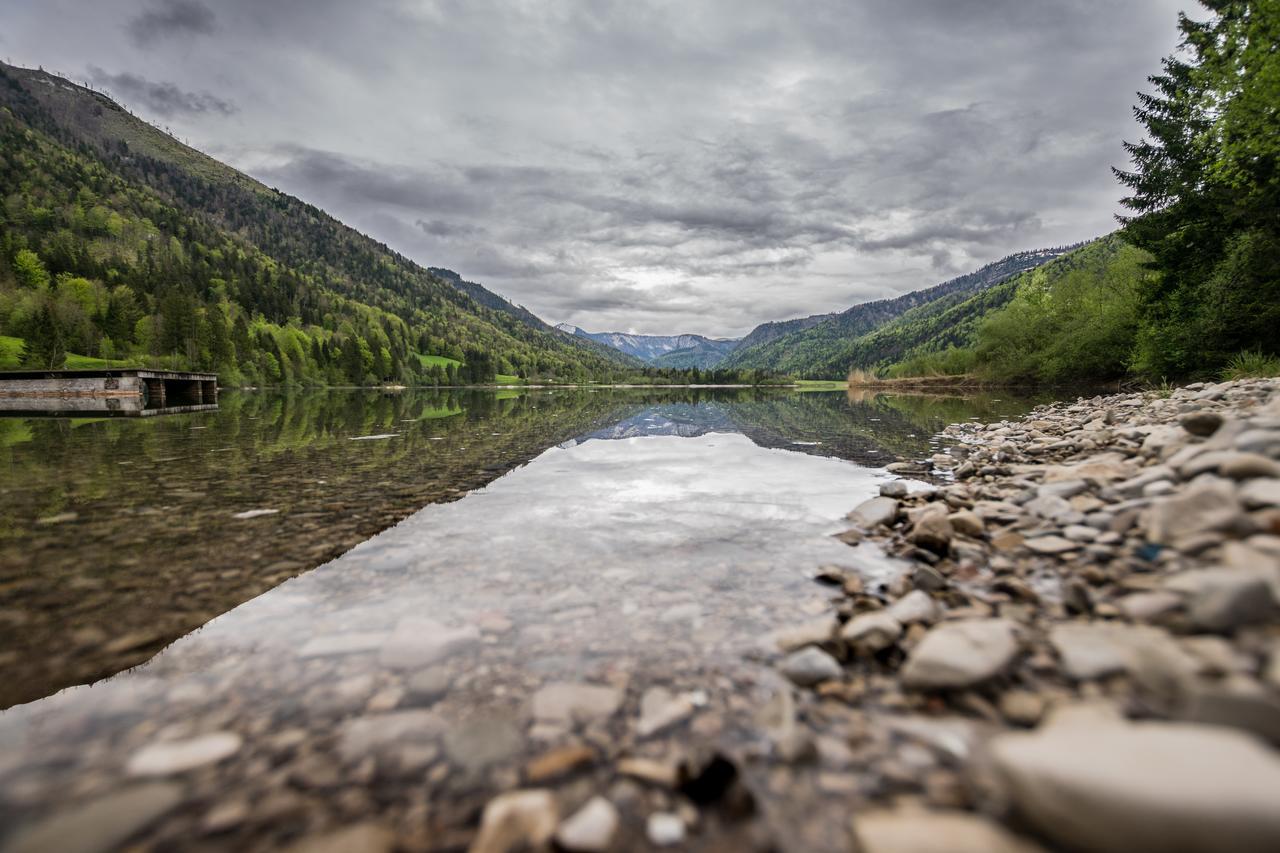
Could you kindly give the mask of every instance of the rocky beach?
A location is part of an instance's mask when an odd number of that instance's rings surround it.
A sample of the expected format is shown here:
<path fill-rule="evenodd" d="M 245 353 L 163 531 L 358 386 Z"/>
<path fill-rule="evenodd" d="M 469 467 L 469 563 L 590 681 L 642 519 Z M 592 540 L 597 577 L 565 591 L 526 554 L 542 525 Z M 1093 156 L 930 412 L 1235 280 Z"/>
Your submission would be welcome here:
<path fill-rule="evenodd" d="M 835 498 L 855 488 L 848 519 L 832 540 L 823 529 L 809 550 L 781 549 L 769 524 L 790 499 L 777 490 L 748 514 L 727 486 L 723 505 L 703 505 L 723 533 L 706 552 L 672 557 L 660 573 L 644 554 L 670 552 L 677 511 L 660 521 L 637 514 L 633 529 L 599 523 L 594 554 L 548 574 L 535 572 L 620 481 L 604 480 L 563 509 L 562 531 L 542 511 L 538 540 L 492 533 L 479 551 L 476 539 L 451 535 L 473 518 L 515 518 L 535 480 L 505 477 L 480 496 L 428 510 L 329 564 L 204 626 L 139 669 L 0 716 L 0 849 L 390 851 L 653 850 L 1050 851 L 1271 851 L 1280 847 L 1280 382 L 1255 380 L 1083 399 L 1039 407 L 1017 420 L 952 424 L 931 444 L 938 452 L 877 470 L 757 448 L 739 435 L 644 440 L 646 465 L 630 444 L 591 442 L 561 452 L 542 469 L 584 483 L 586 468 L 627 459 L 632 493 L 679 487 L 675 473 L 647 474 L 666 454 L 723 454 L 721 469 L 762 467 L 811 494 L 817 476 Z M 523 572 L 494 570 L 505 535 L 521 549 Z M 635 543 L 633 556 L 610 550 L 615 537 Z"/>
<path fill-rule="evenodd" d="M 666 758 L 635 772 L 635 758 L 617 764 L 618 776 L 643 778 L 659 808 L 619 832 L 618 798 L 636 807 L 628 785 L 562 804 L 551 789 L 522 790 L 489 802 L 473 850 L 496 851 L 549 843 L 568 850 L 642 849 L 672 845 L 728 850 L 749 840 L 761 849 L 848 849 L 873 853 L 1028 853 L 1039 850 L 1142 851 L 1265 851 L 1280 848 L 1280 550 L 1280 382 L 1248 380 L 1086 399 L 1040 407 L 1019 422 L 953 424 L 944 431 L 946 453 L 888 466 L 898 478 L 851 511 L 843 542 L 884 552 L 899 569 L 889 582 L 870 583 L 858 560 L 819 568 L 814 581 L 833 587 L 833 612 L 769 636 L 778 670 L 795 688 L 777 690 L 755 717 L 762 736 L 753 750 L 716 752 L 712 743 L 668 744 Z M 735 820 L 758 826 L 728 833 Z"/>

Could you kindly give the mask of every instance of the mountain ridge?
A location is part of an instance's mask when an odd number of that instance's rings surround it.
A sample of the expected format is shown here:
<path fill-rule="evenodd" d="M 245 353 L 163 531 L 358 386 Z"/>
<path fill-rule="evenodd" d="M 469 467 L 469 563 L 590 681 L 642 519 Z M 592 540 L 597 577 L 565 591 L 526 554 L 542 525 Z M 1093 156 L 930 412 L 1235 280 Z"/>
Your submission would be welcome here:
<path fill-rule="evenodd" d="M 0 276 L 9 327 L 0 332 L 22 337 L 52 324 L 56 346 L 89 356 L 217 370 L 234 382 L 340 384 L 397 381 L 492 381 L 494 374 L 574 378 L 602 376 L 640 364 L 626 356 L 556 332 L 538 318 L 478 284 L 442 278 L 379 241 L 358 232 L 313 205 L 269 187 L 139 119 L 109 97 L 50 73 L 0 64 L 0 167 L 12 206 L 2 214 L 5 260 Z M 7 289 L 7 276 L 21 252 L 42 286 Z M 454 380 L 439 362 L 419 362 L 419 354 L 469 362 Z"/>
<path fill-rule="evenodd" d="M 653 366 L 679 368 L 709 368 L 718 366 L 737 344 L 737 339 L 714 338 L 690 333 L 671 335 L 647 335 L 618 332 L 588 332 L 575 325 L 563 323 L 556 325 L 556 329 L 570 335 L 591 340 L 613 348 Z"/>

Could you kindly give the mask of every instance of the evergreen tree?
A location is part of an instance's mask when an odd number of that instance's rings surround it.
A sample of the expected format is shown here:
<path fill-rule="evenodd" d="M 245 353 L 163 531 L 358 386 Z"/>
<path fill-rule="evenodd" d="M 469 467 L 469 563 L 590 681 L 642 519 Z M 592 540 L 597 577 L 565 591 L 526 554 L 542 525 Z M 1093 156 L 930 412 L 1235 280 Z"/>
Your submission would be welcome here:
<path fill-rule="evenodd" d="M 1132 192 L 1123 202 L 1135 215 L 1123 219 L 1126 238 L 1154 255 L 1155 281 L 1144 293 L 1136 366 L 1154 374 L 1180 375 L 1220 367 L 1234 352 L 1252 348 L 1280 354 L 1280 223 L 1280 136 L 1276 126 L 1280 103 L 1280 4 L 1274 0 L 1201 0 L 1213 15 L 1206 22 L 1179 15 L 1186 59 L 1175 56 L 1164 59 L 1163 73 L 1149 78 L 1156 92 L 1140 95 L 1134 114 L 1146 128 L 1147 138 L 1125 146 L 1132 159 L 1132 170 L 1115 170 L 1119 180 Z"/>
<path fill-rule="evenodd" d="M 34 318 L 26 337 L 22 353 L 22 364 L 26 367 L 42 369 L 61 369 L 65 364 L 67 355 L 63 325 L 49 302 L 45 299 Z"/>

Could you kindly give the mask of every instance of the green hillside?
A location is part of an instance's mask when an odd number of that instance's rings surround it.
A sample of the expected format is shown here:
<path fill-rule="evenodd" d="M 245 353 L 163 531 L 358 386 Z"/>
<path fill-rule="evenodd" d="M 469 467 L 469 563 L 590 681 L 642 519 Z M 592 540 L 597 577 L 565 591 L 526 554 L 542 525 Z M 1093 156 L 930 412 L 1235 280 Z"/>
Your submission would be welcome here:
<path fill-rule="evenodd" d="M 828 378 L 846 375 L 853 368 L 864 368 L 894 356 L 882 352 L 889 340 L 884 338 L 868 352 L 861 345 L 864 338 L 899 318 L 921 309 L 941 310 L 961 302 L 970 294 L 978 293 L 1024 270 L 1036 267 L 1061 255 L 1067 249 L 1047 249 L 1014 254 L 967 274 L 931 287 L 893 298 L 858 304 L 840 313 L 827 316 L 814 323 L 814 318 L 791 322 L 796 325 L 768 324 L 787 329 L 780 334 L 760 335 L 753 331 L 723 364 L 727 367 L 755 367 L 812 378 Z"/>
<path fill-rule="evenodd" d="M 1152 256 L 1112 234 L 951 307 L 934 312 L 923 310 L 909 313 L 863 340 L 864 353 L 879 355 L 878 367 L 893 359 L 886 372 L 893 377 L 972 373 L 996 382 L 1060 382 L 1123 377 L 1132 368 L 1131 355 L 1139 324 L 1139 300 L 1154 278 L 1148 267 Z"/>
<path fill-rule="evenodd" d="M 28 340 L 26 367 L 59 365 L 67 352 L 152 365 L 217 370 L 228 383 L 329 384 L 448 381 L 447 365 L 417 358 L 419 353 L 456 361 L 458 382 L 488 382 L 500 375 L 547 379 L 608 379 L 622 376 L 638 364 L 625 356 L 575 341 L 471 282 L 462 289 L 296 198 L 272 190 L 136 119 L 108 98 L 48 73 L 0 65 L 0 334 Z"/>

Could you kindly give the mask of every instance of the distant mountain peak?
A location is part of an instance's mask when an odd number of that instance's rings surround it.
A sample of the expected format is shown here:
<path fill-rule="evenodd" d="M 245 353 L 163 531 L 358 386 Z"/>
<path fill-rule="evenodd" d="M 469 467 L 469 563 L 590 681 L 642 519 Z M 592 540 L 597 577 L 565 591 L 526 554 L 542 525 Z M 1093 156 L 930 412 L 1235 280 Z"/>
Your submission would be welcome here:
<path fill-rule="evenodd" d="M 619 332 L 588 332 L 571 324 L 561 323 L 555 327 L 563 332 L 592 340 L 637 358 L 653 366 L 686 368 L 695 367 L 706 369 L 718 365 L 737 345 L 737 339 L 717 339 L 695 334 L 663 335 L 648 335 Z"/>

